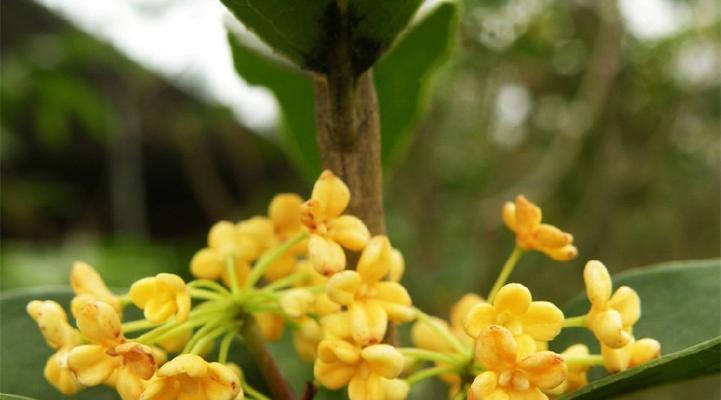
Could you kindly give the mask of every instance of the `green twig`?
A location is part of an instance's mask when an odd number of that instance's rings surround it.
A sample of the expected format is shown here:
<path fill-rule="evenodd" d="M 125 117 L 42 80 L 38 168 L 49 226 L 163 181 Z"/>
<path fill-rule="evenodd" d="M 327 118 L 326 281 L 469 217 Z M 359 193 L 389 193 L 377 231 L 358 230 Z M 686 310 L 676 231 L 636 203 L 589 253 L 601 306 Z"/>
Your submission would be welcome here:
<path fill-rule="evenodd" d="M 303 230 L 287 241 L 264 254 L 254 266 L 249 275 L 244 285 L 245 288 L 252 288 L 255 284 L 267 270 L 269 268 L 282 256 L 295 245 L 308 237 L 308 233 L 304 230 Z"/>
<path fill-rule="evenodd" d="M 515 246 L 509 257 L 503 266 L 499 275 L 490 292 L 488 296 L 487 301 L 492 304 L 494 299 L 496 295 L 503 285 L 507 282 L 508 278 L 512 272 L 517 263 L 517 262 L 522 255 L 523 251 L 519 246 Z"/>

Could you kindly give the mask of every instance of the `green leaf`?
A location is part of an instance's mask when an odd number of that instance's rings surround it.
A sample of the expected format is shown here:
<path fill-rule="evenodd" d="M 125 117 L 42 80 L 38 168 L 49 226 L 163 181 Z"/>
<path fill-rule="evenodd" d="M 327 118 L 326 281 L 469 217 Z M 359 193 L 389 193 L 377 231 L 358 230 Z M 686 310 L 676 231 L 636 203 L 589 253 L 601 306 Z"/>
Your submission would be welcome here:
<path fill-rule="evenodd" d="M 571 398 L 587 399 L 606 398 L 610 395 L 637 390 L 647 387 L 719 371 L 719 335 L 721 331 L 721 317 L 717 308 L 721 301 L 721 259 L 674 262 L 636 269 L 613 276 L 614 289 L 626 284 L 636 290 L 641 298 L 642 316 L 634 327 L 635 338 L 652 337 L 661 343 L 663 357 L 651 363 L 594 382 L 583 390 L 567 396 Z M 553 349 L 561 351 L 570 345 L 579 342 L 587 344 L 592 352 L 598 353 L 599 346 L 592 334 L 586 329 L 573 328 L 564 330 L 552 344 Z M 568 318 L 588 312 L 589 304 L 583 292 L 573 299 L 563 311 Z"/>
<path fill-rule="evenodd" d="M 383 164 L 387 167 L 396 161 L 409 142 L 410 134 L 425 108 L 433 83 L 433 79 L 440 67 L 449 57 L 455 41 L 455 30 L 458 19 L 458 4 L 453 1 L 445 1 L 440 3 L 421 20 L 410 27 L 397 43 L 376 65 L 374 73 L 380 109 L 382 152 Z"/>
<path fill-rule="evenodd" d="M 432 85 L 433 76 L 448 57 L 452 46 L 459 6 L 454 2 L 443 1 L 426 14 L 425 18 L 412 25 L 396 44 L 378 64 L 375 71 L 375 79 L 379 100 L 382 135 L 383 162 L 386 166 L 399 156 L 408 141 L 409 136 L 423 109 Z M 311 179 L 320 173 L 320 157 L 316 142 L 312 83 L 308 75 L 276 60 L 247 45 L 232 33 L 228 37 L 236 72 L 250 84 L 264 86 L 273 92 L 280 107 L 282 133 L 285 147 L 293 161 Z"/>
<path fill-rule="evenodd" d="M 280 108 L 280 129 L 282 133 L 286 150 L 296 165 L 311 179 L 317 176 L 320 172 L 320 157 L 315 137 L 314 100 L 312 83 L 309 77 L 299 71 L 261 54 L 256 50 L 249 47 L 236 38 L 233 33 L 228 33 L 228 39 L 236 72 L 250 84 L 264 86 L 273 92 Z"/>
<path fill-rule="evenodd" d="M 663 384 L 684 379 L 688 379 L 707 374 L 718 373 L 721 369 L 721 336 L 667 355 L 639 367 L 635 368 L 597 380 L 577 391 L 563 397 L 564 400 L 579 399 L 577 400 L 607 399 L 615 395 L 630 392 L 657 384 Z"/>
<path fill-rule="evenodd" d="M 26 306 L 29 301 L 37 299 L 58 301 L 67 311 L 73 295 L 69 288 L 56 287 L 14 290 L 3 293 L 0 297 L 0 325 L 2 329 L 0 344 L 0 393 L 10 393 L 45 400 L 68 399 L 48 383 L 43 376 L 43 368 L 48 358 L 53 354 L 54 350 L 47 345 L 36 324 L 26 313 Z M 118 400 L 118 395 L 114 390 L 107 387 L 101 386 L 86 389 L 76 395 L 72 399 L 87 400 Z M 2 395 L 9 399 L 22 399 L 22 397 Z"/>
<path fill-rule="evenodd" d="M 28 397 L 11 394 L 0 393 L 0 400 L 37 400 L 32 398 Z"/>
<path fill-rule="evenodd" d="M 372 65 L 405 27 L 423 0 L 316 0 L 312 1 L 294 0 L 220 0 L 224 5 L 247 27 L 272 48 L 301 67 L 326 74 L 329 70 L 329 61 L 342 41 L 338 38 L 348 37 L 350 41 L 352 67 L 355 73 L 359 74 Z"/>

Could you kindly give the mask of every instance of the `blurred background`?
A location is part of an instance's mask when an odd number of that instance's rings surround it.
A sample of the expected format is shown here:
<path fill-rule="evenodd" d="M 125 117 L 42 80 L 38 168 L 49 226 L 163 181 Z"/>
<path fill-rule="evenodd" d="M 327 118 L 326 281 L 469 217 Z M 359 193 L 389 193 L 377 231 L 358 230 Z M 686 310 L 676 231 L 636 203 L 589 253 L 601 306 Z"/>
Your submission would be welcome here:
<path fill-rule="evenodd" d="M 588 259 L 602 259 L 612 272 L 663 261 L 719 257 L 720 213 L 721 8 L 715 0 L 621 0 L 617 1 L 465 0 L 455 48 L 435 78 L 428 104 L 403 152 L 386 172 L 388 234 L 407 259 L 406 282 L 417 306 L 444 316 L 452 303 L 467 291 L 486 293 L 513 245 L 513 236 L 501 225 L 500 205 L 521 192 L 543 207 L 544 219 L 574 234 L 580 257 L 572 263 L 556 263 L 533 253 L 524 258 L 512 279 L 528 283 L 537 298 L 563 303 L 582 289 L 581 268 Z M 273 193 L 292 191 L 308 196 L 313 179 L 286 154 L 278 120 L 278 107 L 271 91 L 245 84 L 234 72 L 223 23 L 227 13 L 217 0 L 106 0 L 98 3 L 80 0 L 2 1 L 0 46 L 1 148 L 2 163 L 0 289 L 67 283 L 71 261 L 82 258 L 99 268 L 111 286 L 123 287 L 135 279 L 162 271 L 187 275 L 190 256 L 204 244 L 207 229 L 217 219 L 239 219 L 263 212 Z"/>

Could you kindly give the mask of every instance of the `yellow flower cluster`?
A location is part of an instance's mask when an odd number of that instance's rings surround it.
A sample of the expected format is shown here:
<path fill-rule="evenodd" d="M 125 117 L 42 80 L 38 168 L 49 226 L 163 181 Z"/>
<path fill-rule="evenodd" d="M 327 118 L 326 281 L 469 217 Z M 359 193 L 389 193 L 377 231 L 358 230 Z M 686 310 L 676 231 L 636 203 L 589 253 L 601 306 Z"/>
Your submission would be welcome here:
<path fill-rule="evenodd" d="M 620 287 L 614 293 L 608 270 L 598 261 L 588 261 L 583 274 L 591 307 L 586 315 L 568 318 L 551 302 L 534 300 L 528 286 L 506 282 L 525 250 L 537 250 L 556 260 L 569 261 L 578 255 L 571 235 L 541 221 L 541 209 L 522 196 L 504 205 L 502 213 L 506 225 L 516 234 L 516 245 L 487 298 L 469 292 L 451 307 L 448 321 L 427 315 L 414 307 L 408 291 L 399 283 L 405 269 L 404 258 L 385 235 L 372 236 L 361 219 L 345 213 L 352 197 L 348 187 L 330 171 L 324 171 L 315 183 L 309 200 L 288 192 L 273 197 L 266 214 L 238 222 L 222 221 L 210 227 L 206 247 L 196 253 L 190 263 L 190 272 L 196 279 L 187 283 L 178 275 L 162 273 L 136 281 L 124 295 L 113 295 L 94 268 L 80 261 L 73 265 L 70 282 L 76 295 L 70 305 L 78 328 L 71 326 L 63 309 L 56 301 L 31 301 L 26 308 L 54 353 L 47 361 L 43 375 L 61 392 L 70 396 L 89 386 L 107 385 L 116 389 L 122 400 L 242 400 L 246 396 L 261 400 L 269 399 L 246 381 L 240 368 L 228 360 L 232 344 L 238 336 L 254 357 L 275 398 L 293 398 L 263 343 L 280 339 L 288 326 L 299 358 L 312 363 L 316 383 L 332 390 L 346 389 L 350 400 L 400 400 L 406 398 L 414 384 L 435 376 L 450 385 L 449 397 L 461 399 L 543 399 L 577 389 L 588 383 L 587 373 L 593 366 L 602 365 L 610 372 L 619 372 L 660 356 L 660 343 L 650 338 L 635 340 L 632 327 L 641 316 L 640 298 L 632 288 Z M 547 350 L 563 328 L 587 327 L 599 341 L 602 354 L 591 354 L 584 344 L 575 344 L 559 354 Z M 392 326 L 413 321 L 411 337 L 414 347 L 399 347 Z M 143 311 L 143 319 L 123 322 L 123 309 L 132 303 Z"/>

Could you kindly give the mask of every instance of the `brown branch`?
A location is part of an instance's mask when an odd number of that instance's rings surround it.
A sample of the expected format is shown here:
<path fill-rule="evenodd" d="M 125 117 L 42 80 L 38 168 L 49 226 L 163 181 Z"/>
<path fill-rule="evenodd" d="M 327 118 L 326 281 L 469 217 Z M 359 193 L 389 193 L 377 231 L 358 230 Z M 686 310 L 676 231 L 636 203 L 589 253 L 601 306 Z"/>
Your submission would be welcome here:
<path fill-rule="evenodd" d="M 255 362 L 269 387 L 273 399 L 280 400 L 294 400 L 294 395 L 290 387 L 283 377 L 265 344 L 254 317 L 249 315 L 244 321 L 241 334 L 248 350 Z"/>
<path fill-rule="evenodd" d="M 323 167 L 332 171 L 347 183 L 352 195 L 348 212 L 361 218 L 366 224 L 373 235 L 385 234 L 385 223 L 382 190 L 382 177 L 380 147 L 380 129 L 377 99 L 372 72 L 369 70 L 350 82 L 339 79 L 331 79 L 321 76 L 314 76 L 317 139 L 321 155 Z M 346 115 L 339 115 L 347 112 L 350 106 L 350 113 Z M 350 89 L 352 96 L 348 95 Z"/>

